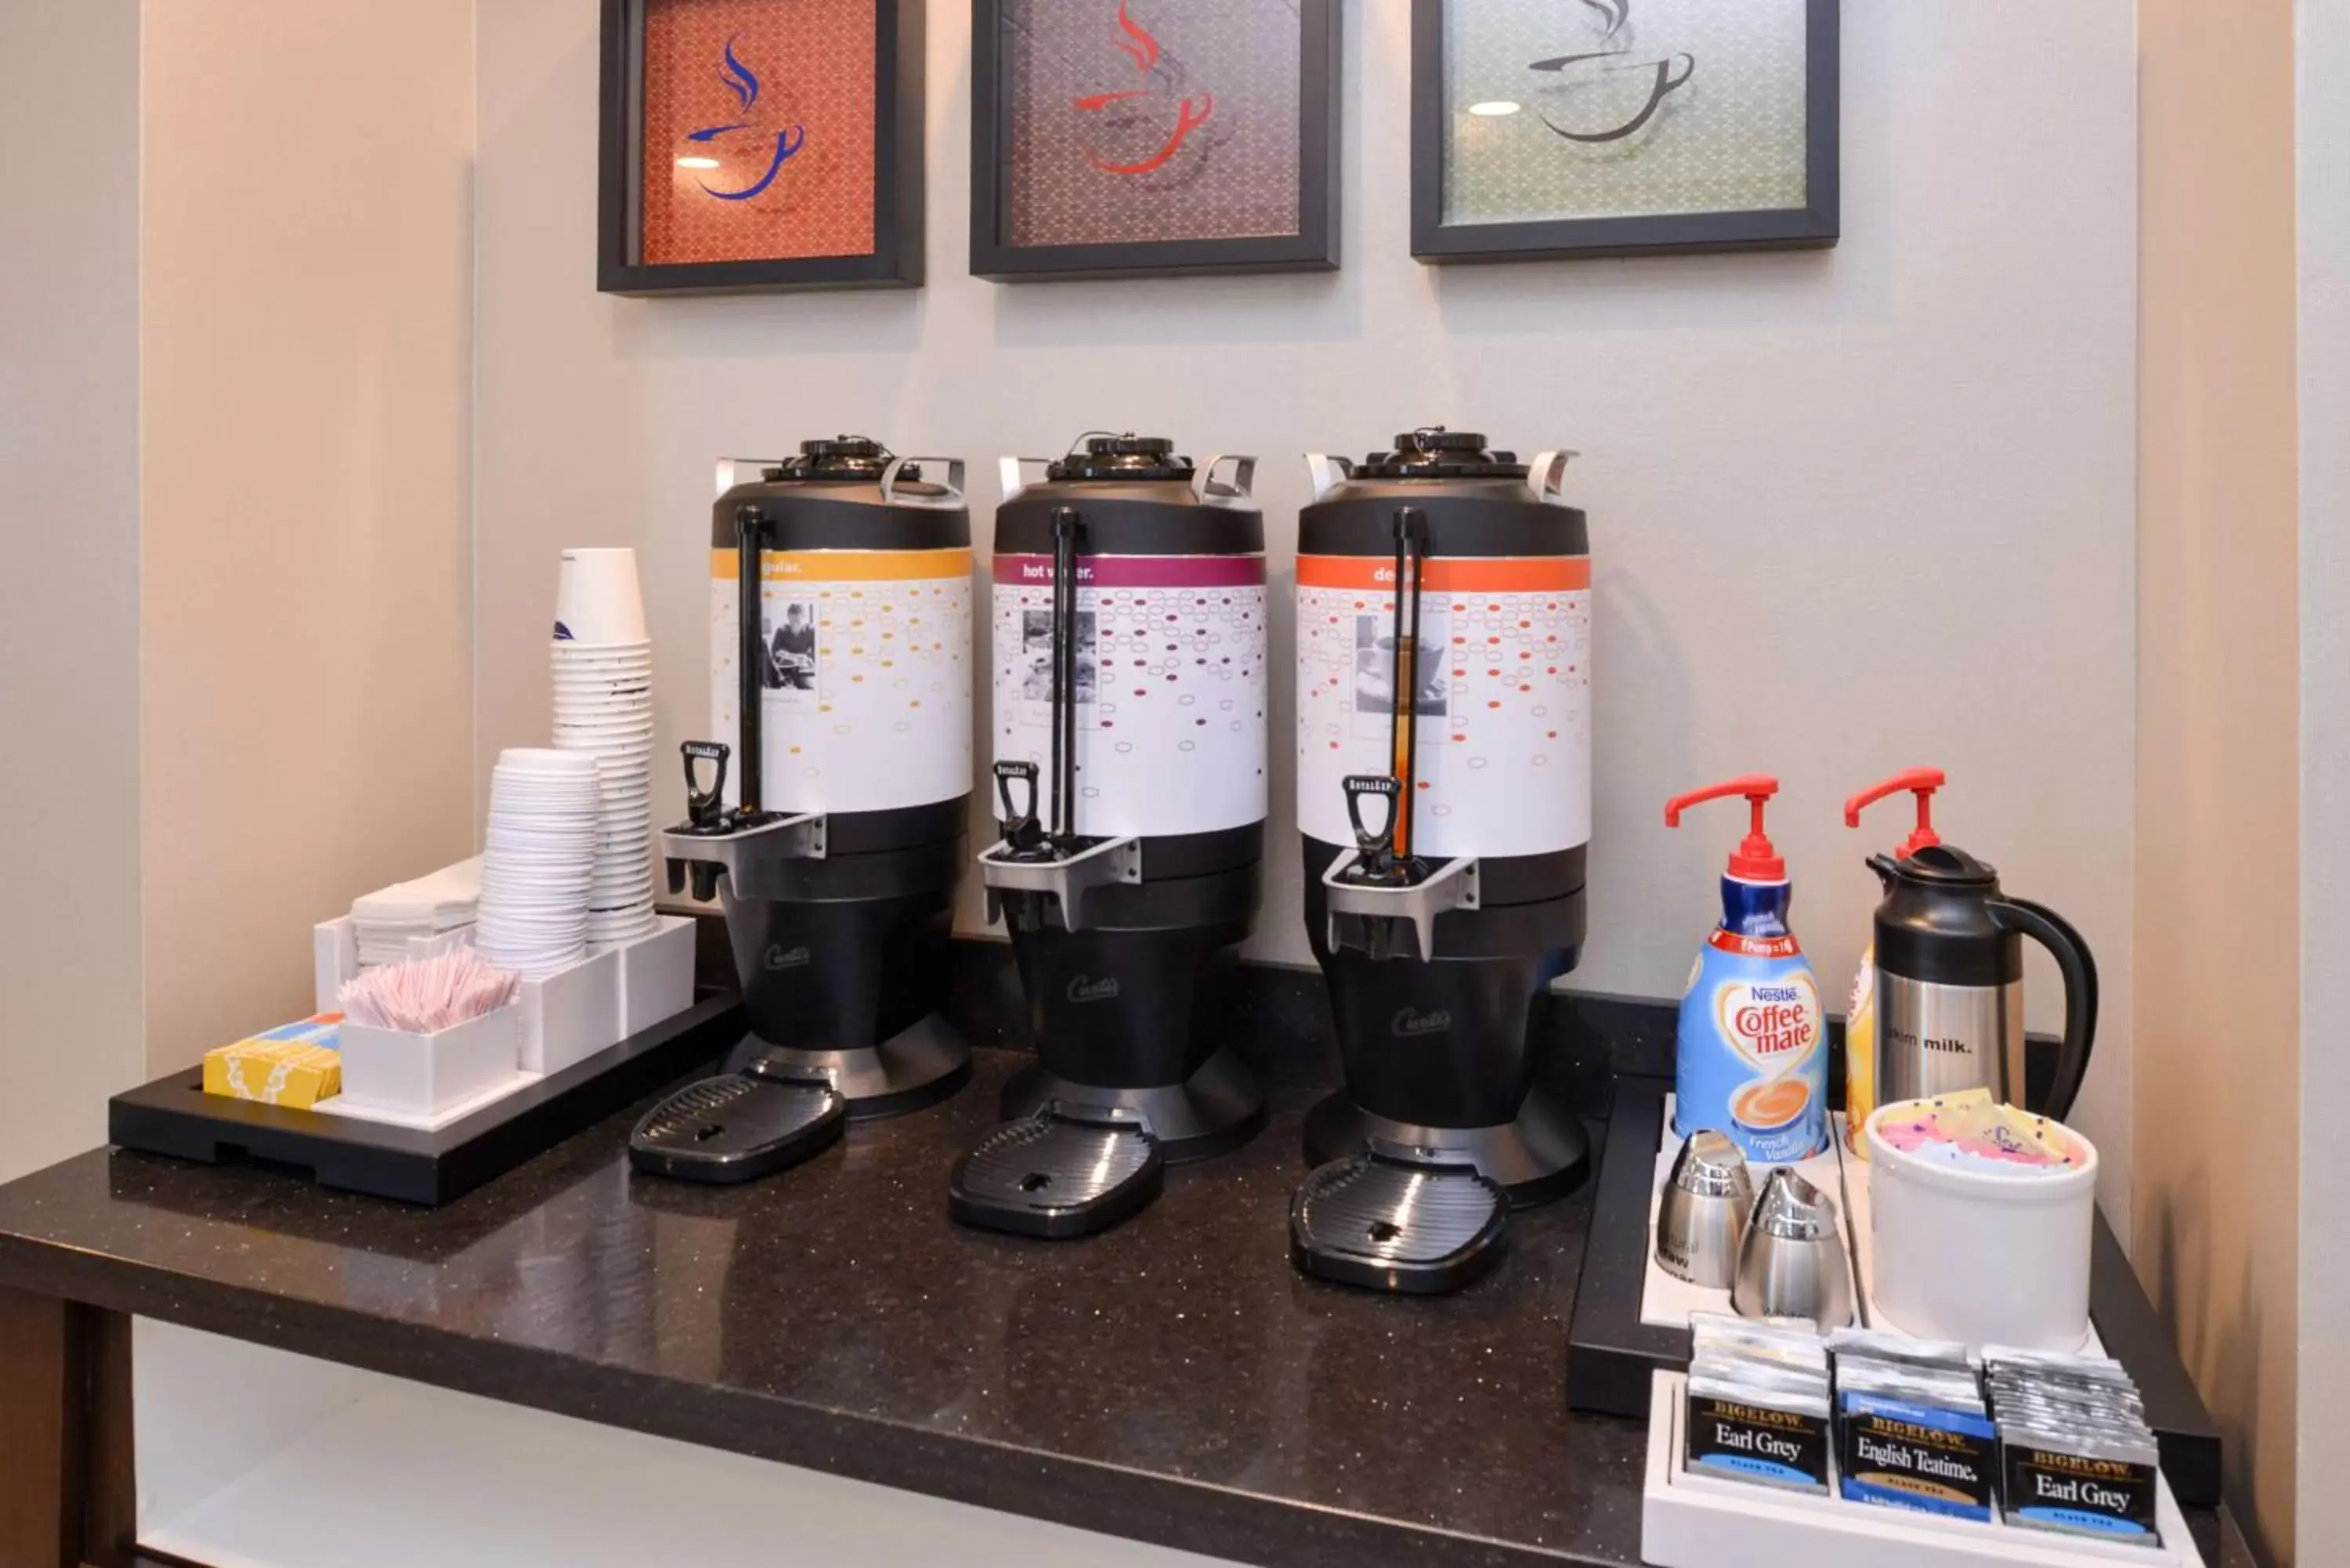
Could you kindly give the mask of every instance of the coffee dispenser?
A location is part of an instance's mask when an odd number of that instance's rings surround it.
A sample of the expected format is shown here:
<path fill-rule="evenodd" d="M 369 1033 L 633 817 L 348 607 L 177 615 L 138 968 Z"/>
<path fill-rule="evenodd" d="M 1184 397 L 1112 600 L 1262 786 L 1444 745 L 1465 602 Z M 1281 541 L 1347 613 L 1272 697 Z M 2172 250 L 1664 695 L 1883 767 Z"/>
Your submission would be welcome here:
<path fill-rule="evenodd" d="M 1301 513 L 1297 599 L 1297 773 L 1309 938 L 1324 973 L 1336 1027 L 1346 1086 L 1314 1107 L 1305 1123 L 1306 1157 L 1317 1166 L 1292 1204 L 1293 1259 L 1309 1273 L 1377 1288 L 1437 1292 L 1466 1282 L 1492 1261 L 1510 1206 L 1540 1202 L 1573 1189 L 1587 1168 L 1582 1125 L 1539 1081 L 1534 1012 L 1550 982 L 1574 967 L 1586 932 L 1585 864 L 1590 832 L 1590 570 L 1586 517 L 1559 491 L 1570 453 L 1548 452 L 1525 464 L 1475 434 L 1433 428 L 1408 433 L 1361 464 L 1312 457 L 1315 499 Z"/>
<path fill-rule="evenodd" d="M 951 904 L 961 868 L 971 773 L 971 547 L 960 461 L 899 458 L 865 437 L 805 441 L 797 457 L 775 463 L 722 461 L 712 543 L 712 729 L 736 742 L 691 742 L 685 747 L 690 819 L 662 835 L 671 888 L 722 898 L 751 1032 L 728 1060 L 734 1076 L 688 1088 L 692 1103 L 656 1110 L 633 1140 L 639 1165 L 677 1176 L 735 1181 L 805 1157 L 837 1133 L 837 1122 L 910 1112 L 954 1093 L 971 1071 L 966 1044 L 938 1012 L 948 985 Z"/>
<path fill-rule="evenodd" d="M 1874 919 L 1877 1033 L 1876 1098 L 1878 1105 L 1981 1087 L 2006 1103 L 2025 1106 L 2022 938 L 2031 937 L 2054 958 L 2064 985 L 2064 1034 L 2046 1103 L 2024 1107 L 2061 1121 L 2071 1110 L 2088 1067 L 2096 1023 L 2098 994 L 2095 958 L 2077 931 L 2051 908 L 2004 895 L 1993 867 L 1940 840 L 1930 821 L 1930 796 L 1943 781 L 1938 773 L 1918 770 L 1882 782 L 1846 803 L 1846 821 L 1855 826 L 1865 806 L 1893 793 L 1910 791 L 1917 801 L 1917 827 L 1897 854 L 1872 856 L 1867 862 L 1886 889 Z"/>
<path fill-rule="evenodd" d="M 1166 1164 L 1206 1158 L 1243 1145 L 1264 1122 L 1263 1096 L 1231 1046 L 1224 1007 L 1237 945 L 1254 920 L 1267 803 L 1265 574 L 1262 517 L 1249 496 L 1254 460 L 1231 457 L 1196 464 L 1162 438 L 1097 435 L 1035 476 L 1021 460 L 1007 460 L 995 533 L 993 737 L 1001 838 L 979 857 L 990 917 L 1007 925 L 1038 1058 L 1005 1088 L 1002 1126 L 956 1165 L 950 1181 L 951 1213 L 968 1224 L 1050 1238 L 1088 1235 L 1135 1213 L 1159 1193 Z"/>

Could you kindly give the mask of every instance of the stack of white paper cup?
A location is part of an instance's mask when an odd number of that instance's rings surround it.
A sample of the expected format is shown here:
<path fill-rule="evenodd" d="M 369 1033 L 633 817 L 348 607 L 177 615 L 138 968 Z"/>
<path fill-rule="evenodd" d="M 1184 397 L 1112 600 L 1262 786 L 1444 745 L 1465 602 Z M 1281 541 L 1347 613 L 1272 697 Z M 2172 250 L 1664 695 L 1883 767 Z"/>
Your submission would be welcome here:
<path fill-rule="evenodd" d="M 595 759 L 565 751 L 520 749 L 503 752 L 494 771 L 474 945 L 485 961 L 527 978 L 541 978 L 581 961 L 587 950 L 589 889 L 598 861 L 599 782 Z"/>
<path fill-rule="evenodd" d="M 651 933 L 655 927 L 650 771 L 654 729 L 651 704 L 651 655 L 632 549 L 571 549 L 562 554 L 552 650 L 556 748 L 593 757 L 599 774 L 598 852 L 588 898 L 587 940 L 598 946 L 623 942 Z"/>

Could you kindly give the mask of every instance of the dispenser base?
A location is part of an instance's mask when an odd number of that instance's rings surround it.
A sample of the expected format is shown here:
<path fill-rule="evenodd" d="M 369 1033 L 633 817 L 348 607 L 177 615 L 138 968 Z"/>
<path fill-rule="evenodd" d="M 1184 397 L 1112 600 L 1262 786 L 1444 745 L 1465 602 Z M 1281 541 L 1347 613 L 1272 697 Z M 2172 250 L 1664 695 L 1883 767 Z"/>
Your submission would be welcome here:
<path fill-rule="evenodd" d="M 1427 1127 L 1395 1121 L 1365 1110 L 1340 1090 L 1316 1104 L 1305 1118 L 1304 1143 L 1307 1162 L 1316 1166 L 1359 1154 L 1375 1142 L 1404 1148 L 1435 1151 L 1464 1161 L 1504 1190 L 1513 1208 L 1528 1208 L 1563 1197 L 1579 1187 L 1589 1172 L 1589 1143 L 1581 1121 L 1539 1085 L 1529 1092 L 1516 1117 L 1510 1124 L 1470 1128 Z"/>
<path fill-rule="evenodd" d="M 1156 1142 L 1167 1164 L 1180 1164 L 1216 1157 L 1243 1147 L 1264 1127 L 1266 1114 L 1263 1093 L 1247 1065 L 1228 1047 L 1220 1047 L 1185 1083 L 1139 1089 L 1086 1085 L 1050 1073 L 1040 1064 L 1033 1064 L 1014 1075 L 1003 1091 L 1000 1113 L 1007 1123 L 1027 1117 L 1054 1103 L 1130 1112 Z"/>
<path fill-rule="evenodd" d="M 1506 1226 L 1509 1201 L 1501 1189 L 1469 1164 L 1447 1156 L 1430 1160 L 1365 1152 L 1319 1166 L 1293 1198 L 1291 1215 L 1292 1262 L 1305 1274 L 1358 1287 L 1410 1294 L 1441 1293 L 1462 1288 L 1489 1271 L 1499 1257 Z"/>
<path fill-rule="evenodd" d="M 1053 1107 L 1001 1126 L 957 1162 L 949 1178 L 950 1217 L 968 1226 L 1049 1240 L 1066 1240 L 1092 1235 L 1121 1222 L 1152 1203 L 1162 1192 L 1165 1159 L 1160 1147 L 1130 1113 L 1113 1108 Z"/>
<path fill-rule="evenodd" d="M 874 1048 L 820 1050 L 774 1045 L 754 1036 L 746 1037 L 732 1057 L 735 1069 L 755 1077 L 770 1077 L 798 1084 L 816 1077 L 827 1080 L 846 1102 L 850 1121 L 878 1120 L 922 1109 L 951 1096 L 966 1084 L 971 1073 L 969 1048 L 962 1034 L 938 1014 L 931 1014 Z"/>
<path fill-rule="evenodd" d="M 792 1084 L 733 1074 L 700 1080 L 671 1095 L 637 1122 L 629 1141 L 631 1162 L 635 1169 L 677 1179 L 727 1186 L 750 1181 L 797 1165 L 839 1141 L 846 1116 L 843 1098 L 822 1083 Z"/>

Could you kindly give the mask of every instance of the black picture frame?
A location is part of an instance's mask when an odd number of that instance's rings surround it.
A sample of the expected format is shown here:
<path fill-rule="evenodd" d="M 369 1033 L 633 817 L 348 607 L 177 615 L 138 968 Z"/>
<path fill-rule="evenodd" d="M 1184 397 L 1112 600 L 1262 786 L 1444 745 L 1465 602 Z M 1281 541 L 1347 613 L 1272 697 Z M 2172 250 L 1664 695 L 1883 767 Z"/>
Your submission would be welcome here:
<path fill-rule="evenodd" d="M 924 275 L 924 0 L 874 0 L 877 31 L 875 97 L 875 244 L 871 252 L 858 255 L 652 265 L 639 261 L 642 47 L 645 0 L 601 0 L 599 182 L 598 280 L 598 292 L 632 296 L 838 288 L 919 286 Z"/>
<path fill-rule="evenodd" d="M 1301 32 L 1299 229 L 1294 235 L 1087 244 L 1016 246 L 1002 240 L 1003 151 L 1010 107 L 1002 67 L 1002 0 L 972 0 L 972 100 L 971 193 L 971 271 L 996 282 L 1335 270 L 1338 265 L 1341 16 L 1344 0 L 1299 0 Z"/>
<path fill-rule="evenodd" d="M 1414 0 L 1411 49 L 1412 254 L 1428 265 L 1829 247 L 1840 238 L 1840 0 L 1806 0 L 1806 205 L 1801 208 L 1447 225 L 1442 220 L 1446 82 L 1445 38 L 1446 0 Z"/>

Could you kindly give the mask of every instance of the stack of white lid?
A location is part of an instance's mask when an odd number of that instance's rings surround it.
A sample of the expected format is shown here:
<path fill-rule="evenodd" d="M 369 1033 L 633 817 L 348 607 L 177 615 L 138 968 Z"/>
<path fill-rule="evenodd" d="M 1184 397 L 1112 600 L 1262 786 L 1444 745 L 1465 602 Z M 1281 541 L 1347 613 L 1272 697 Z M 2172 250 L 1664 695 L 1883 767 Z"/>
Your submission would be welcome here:
<path fill-rule="evenodd" d="M 650 772 L 654 726 L 651 704 L 651 657 L 634 553 L 628 549 L 571 549 L 562 554 L 552 655 L 555 702 L 555 745 L 559 751 L 591 758 L 598 773 L 596 856 L 587 896 L 586 937 L 589 944 L 610 945 L 650 934 L 656 928 Z"/>
<path fill-rule="evenodd" d="M 585 958 L 588 936 L 588 894 L 598 863 L 599 780 L 595 758 L 568 751 L 518 749 L 503 752 L 494 771 L 474 945 L 485 961 L 526 978 L 544 978 Z"/>

